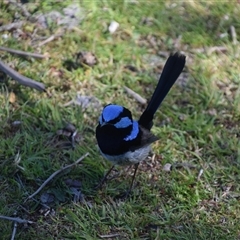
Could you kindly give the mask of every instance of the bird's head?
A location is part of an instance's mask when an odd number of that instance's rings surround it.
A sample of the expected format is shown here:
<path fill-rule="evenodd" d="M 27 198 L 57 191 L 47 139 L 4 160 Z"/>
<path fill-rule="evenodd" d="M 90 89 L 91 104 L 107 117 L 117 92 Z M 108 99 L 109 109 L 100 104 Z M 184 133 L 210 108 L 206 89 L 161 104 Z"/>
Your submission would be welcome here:
<path fill-rule="evenodd" d="M 99 118 L 99 123 L 98 128 L 104 135 L 106 134 L 115 135 L 116 137 L 120 137 L 125 141 L 129 141 L 133 140 L 138 136 L 139 132 L 139 127 L 138 122 L 133 120 L 131 112 L 126 108 L 122 106 L 113 104 L 107 104 L 103 109 L 102 113 Z"/>
<path fill-rule="evenodd" d="M 113 104 L 107 104 L 103 109 L 102 113 L 99 118 L 99 124 L 100 126 L 111 125 L 119 129 L 124 128 L 126 128 L 132 125 L 133 124 L 132 115 L 130 111 L 126 108 L 122 106 Z"/>

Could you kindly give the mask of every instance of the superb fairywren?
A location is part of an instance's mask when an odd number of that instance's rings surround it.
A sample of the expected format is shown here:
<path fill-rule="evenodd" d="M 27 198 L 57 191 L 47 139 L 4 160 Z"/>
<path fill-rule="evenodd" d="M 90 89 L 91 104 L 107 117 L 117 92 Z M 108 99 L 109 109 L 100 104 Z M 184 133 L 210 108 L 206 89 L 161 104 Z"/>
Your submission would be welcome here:
<path fill-rule="evenodd" d="M 149 131 L 154 123 L 152 121 L 155 113 L 163 100 L 179 76 L 183 69 L 185 64 L 185 56 L 179 53 L 174 53 L 176 54 L 170 55 L 164 67 L 157 86 L 147 107 L 140 117 L 138 121 L 133 120 L 131 112 L 125 107 L 113 104 L 109 104 L 104 107 L 101 115 L 99 118 L 99 123 L 96 129 L 96 137 L 101 153 L 105 158 L 113 163 L 112 168 L 107 173 L 101 183 L 103 183 L 115 165 L 126 165 L 135 164 L 135 169 L 130 188 L 128 193 L 131 191 L 137 170 L 139 163 L 147 158 L 150 150 L 150 144 L 159 139 Z"/>

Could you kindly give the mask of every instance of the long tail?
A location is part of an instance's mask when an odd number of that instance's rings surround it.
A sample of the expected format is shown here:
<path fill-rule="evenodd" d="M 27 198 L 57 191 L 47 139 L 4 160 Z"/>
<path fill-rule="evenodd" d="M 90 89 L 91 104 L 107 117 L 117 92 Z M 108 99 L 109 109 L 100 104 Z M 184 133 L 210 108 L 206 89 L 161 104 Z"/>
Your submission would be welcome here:
<path fill-rule="evenodd" d="M 170 55 L 164 67 L 157 86 L 148 105 L 146 109 L 141 116 L 139 120 L 139 124 L 147 129 L 151 129 L 153 123 L 152 122 L 155 113 L 173 85 L 181 73 L 185 65 L 185 55 L 183 55 L 177 52 L 176 54 Z"/>

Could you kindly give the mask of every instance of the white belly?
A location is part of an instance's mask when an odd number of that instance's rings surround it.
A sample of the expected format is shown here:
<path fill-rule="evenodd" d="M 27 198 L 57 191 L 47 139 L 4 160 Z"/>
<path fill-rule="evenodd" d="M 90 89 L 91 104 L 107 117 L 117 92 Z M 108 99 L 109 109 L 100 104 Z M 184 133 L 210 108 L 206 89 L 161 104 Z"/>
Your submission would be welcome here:
<path fill-rule="evenodd" d="M 119 155 L 111 155 L 105 154 L 101 152 L 101 153 L 104 157 L 115 165 L 129 165 L 138 163 L 146 159 L 147 158 L 151 148 L 150 145 L 148 145 L 141 148 L 137 149 L 134 151 L 130 151 L 126 153 Z"/>

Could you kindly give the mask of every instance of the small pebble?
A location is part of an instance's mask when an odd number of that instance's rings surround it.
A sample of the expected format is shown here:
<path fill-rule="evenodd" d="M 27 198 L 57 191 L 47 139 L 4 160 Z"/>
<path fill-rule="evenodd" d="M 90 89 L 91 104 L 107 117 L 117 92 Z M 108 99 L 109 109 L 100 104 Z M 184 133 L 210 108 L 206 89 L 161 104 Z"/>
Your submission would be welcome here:
<path fill-rule="evenodd" d="M 12 121 L 12 126 L 16 127 L 17 126 L 21 125 L 22 122 L 17 120 L 13 122 Z"/>
<path fill-rule="evenodd" d="M 119 27 L 119 23 L 115 21 L 112 21 L 109 26 L 108 29 L 111 34 L 115 32 L 118 28 Z"/>
<path fill-rule="evenodd" d="M 166 163 L 163 167 L 163 171 L 170 172 L 172 168 L 172 165 L 170 163 Z"/>
<path fill-rule="evenodd" d="M 4 39 L 8 39 L 9 38 L 8 34 L 2 34 L 2 38 Z"/>

